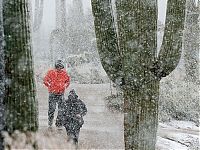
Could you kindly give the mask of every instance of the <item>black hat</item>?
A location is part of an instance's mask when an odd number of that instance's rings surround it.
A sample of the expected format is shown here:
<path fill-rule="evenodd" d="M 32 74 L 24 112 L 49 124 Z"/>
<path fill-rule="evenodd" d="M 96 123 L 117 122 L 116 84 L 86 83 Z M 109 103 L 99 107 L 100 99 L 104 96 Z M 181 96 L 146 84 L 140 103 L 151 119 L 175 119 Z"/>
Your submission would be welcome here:
<path fill-rule="evenodd" d="M 75 90 L 74 89 L 70 90 L 69 94 L 70 93 L 71 94 L 76 94 Z"/>
<path fill-rule="evenodd" d="M 78 98 L 78 96 L 73 88 L 71 91 L 70 89 L 69 96 L 68 96 L 70 100 L 72 98 L 70 97 L 77 98 Z"/>
<path fill-rule="evenodd" d="M 64 68 L 64 64 L 62 60 L 57 60 L 55 64 L 55 68 L 58 69 L 63 69 Z"/>

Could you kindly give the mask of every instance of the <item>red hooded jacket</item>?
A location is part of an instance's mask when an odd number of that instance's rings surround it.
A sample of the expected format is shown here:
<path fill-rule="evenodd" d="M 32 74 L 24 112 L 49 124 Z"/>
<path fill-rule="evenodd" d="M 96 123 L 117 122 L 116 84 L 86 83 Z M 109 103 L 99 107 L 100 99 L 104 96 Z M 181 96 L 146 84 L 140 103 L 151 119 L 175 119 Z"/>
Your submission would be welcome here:
<path fill-rule="evenodd" d="M 62 70 L 52 69 L 53 70 L 49 70 L 44 78 L 43 83 L 48 87 L 48 91 L 51 93 L 59 94 L 63 94 L 66 88 L 69 86 L 70 82 L 70 78 L 65 70 L 63 68 Z"/>

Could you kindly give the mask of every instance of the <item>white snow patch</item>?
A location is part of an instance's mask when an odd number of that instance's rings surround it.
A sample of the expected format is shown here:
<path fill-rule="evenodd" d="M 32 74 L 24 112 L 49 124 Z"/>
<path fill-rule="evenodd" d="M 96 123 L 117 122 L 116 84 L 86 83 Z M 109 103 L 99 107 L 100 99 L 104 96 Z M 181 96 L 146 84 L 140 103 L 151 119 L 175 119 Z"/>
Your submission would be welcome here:
<path fill-rule="evenodd" d="M 188 150 L 188 147 L 178 143 L 177 142 L 166 139 L 159 136 L 157 138 L 157 150 Z"/>
<path fill-rule="evenodd" d="M 179 128 L 184 129 L 188 129 L 199 130 L 199 127 L 196 126 L 194 122 L 188 121 L 181 121 L 173 120 L 165 124 L 171 126 L 172 126 L 178 129 L 181 129 Z"/>

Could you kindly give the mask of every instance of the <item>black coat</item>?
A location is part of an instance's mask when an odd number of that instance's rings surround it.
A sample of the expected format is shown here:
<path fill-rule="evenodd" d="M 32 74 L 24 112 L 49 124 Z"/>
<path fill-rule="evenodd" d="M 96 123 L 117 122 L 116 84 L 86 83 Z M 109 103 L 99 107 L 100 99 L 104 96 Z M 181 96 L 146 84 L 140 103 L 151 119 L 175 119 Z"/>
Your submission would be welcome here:
<path fill-rule="evenodd" d="M 62 120 L 62 124 L 67 128 L 73 130 L 79 130 L 82 126 L 84 123 L 83 116 L 86 115 L 87 111 L 86 105 L 85 105 L 83 101 L 80 100 L 76 94 L 72 94 L 72 92 L 68 97 L 68 99 L 64 102 L 63 107 L 62 113 L 63 111 Z"/>

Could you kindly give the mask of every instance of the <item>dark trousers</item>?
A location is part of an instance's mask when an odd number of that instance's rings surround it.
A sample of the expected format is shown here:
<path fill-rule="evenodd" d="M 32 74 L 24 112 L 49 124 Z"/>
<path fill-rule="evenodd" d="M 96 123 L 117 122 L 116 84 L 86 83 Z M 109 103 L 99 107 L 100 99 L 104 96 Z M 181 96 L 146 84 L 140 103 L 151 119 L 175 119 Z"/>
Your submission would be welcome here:
<path fill-rule="evenodd" d="M 56 120 L 56 126 L 61 126 L 62 124 L 61 120 L 62 114 L 62 105 L 64 97 L 64 94 L 59 94 L 49 93 L 49 103 L 48 118 L 48 125 L 51 126 L 52 126 L 54 117 L 54 113 L 56 109 L 56 105 L 58 104 L 58 114 Z"/>
<path fill-rule="evenodd" d="M 80 128 L 75 129 L 67 126 L 65 126 L 67 133 L 68 137 L 68 141 L 72 140 L 73 141 L 73 145 L 74 143 L 77 149 L 78 146 L 78 140 L 79 136 Z"/>

